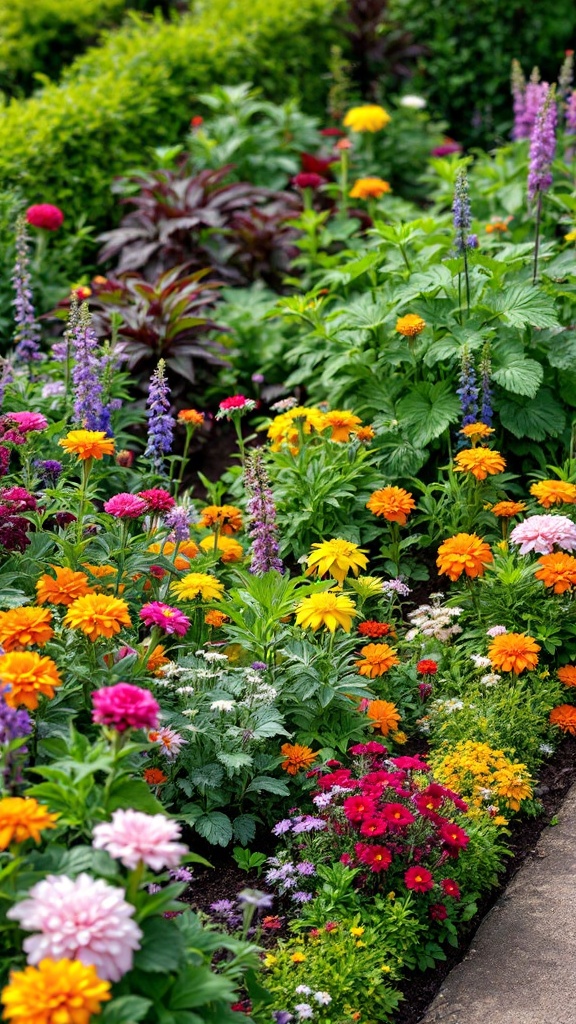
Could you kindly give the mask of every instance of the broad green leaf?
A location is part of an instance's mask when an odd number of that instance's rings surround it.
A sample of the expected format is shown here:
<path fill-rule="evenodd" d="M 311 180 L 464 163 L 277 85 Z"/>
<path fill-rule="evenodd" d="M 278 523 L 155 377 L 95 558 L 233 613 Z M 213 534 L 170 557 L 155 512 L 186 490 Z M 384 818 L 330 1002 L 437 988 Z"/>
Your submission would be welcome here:
<path fill-rule="evenodd" d="M 503 320 L 512 326 L 521 327 L 528 325 L 541 328 L 557 326 L 558 321 L 553 301 L 539 290 L 521 285 L 515 285 L 502 292 L 490 293 L 484 297 L 481 306 L 501 316 Z"/>
<path fill-rule="evenodd" d="M 112 783 L 106 808 L 110 812 L 120 808 L 124 809 L 131 808 L 149 814 L 164 813 L 164 807 L 153 795 L 146 783 L 142 780 L 127 778 L 122 778 Z"/>
<path fill-rule="evenodd" d="M 136 1024 L 143 1020 L 150 1006 L 152 1005 L 150 1000 L 134 995 L 115 997 L 112 1002 L 106 1005 L 101 1015 L 101 1024 Z"/>
<path fill-rule="evenodd" d="M 542 388 L 531 401 L 510 395 L 500 404 L 499 413 L 501 424 L 518 438 L 527 437 L 536 441 L 542 441 L 548 436 L 557 436 L 562 433 L 565 426 L 565 413 L 561 406 L 557 403 L 549 390 Z"/>
<path fill-rule="evenodd" d="M 534 398 L 543 380 L 543 369 L 540 363 L 532 359 L 514 356 L 503 365 L 493 371 L 492 376 L 495 381 L 507 390 L 514 393 Z"/>
<path fill-rule="evenodd" d="M 185 953 L 185 943 L 181 933 L 173 921 L 160 917 L 151 917 L 140 923 L 144 934 L 141 943 L 141 947 L 134 956 L 134 967 L 145 972 L 163 973 L 176 971 L 181 966 Z"/>
<path fill-rule="evenodd" d="M 197 818 L 195 825 L 198 832 L 211 844 L 216 845 L 227 846 L 231 841 L 233 837 L 233 831 L 230 819 L 225 813 L 215 811 L 204 814 Z"/>
<path fill-rule="evenodd" d="M 460 415 L 460 402 L 448 384 L 444 382 L 433 384 L 423 382 L 414 386 L 410 392 L 397 404 L 397 418 L 407 424 L 412 442 L 416 447 L 423 447 L 435 438 L 441 435 Z"/>
<path fill-rule="evenodd" d="M 246 793 L 254 792 L 259 793 L 263 791 L 271 793 L 276 795 L 285 796 L 289 795 L 289 790 L 287 786 L 282 780 L 269 776 L 257 776 L 251 782 L 247 788 Z"/>
<path fill-rule="evenodd" d="M 249 814 L 237 815 L 233 822 L 233 826 L 234 836 L 243 846 L 247 846 L 254 839 L 256 830 L 256 820 L 254 816 Z"/>
<path fill-rule="evenodd" d="M 172 989 L 170 996 L 169 1008 L 173 1011 L 199 1007 L 206 1003 L 218 1000 L 232 1001 L 235 996 L 235 990 L 231 982 L 222 975 L 213 973 L 208 967 L 189 965 L 185 971 L 181 972 Z"/>

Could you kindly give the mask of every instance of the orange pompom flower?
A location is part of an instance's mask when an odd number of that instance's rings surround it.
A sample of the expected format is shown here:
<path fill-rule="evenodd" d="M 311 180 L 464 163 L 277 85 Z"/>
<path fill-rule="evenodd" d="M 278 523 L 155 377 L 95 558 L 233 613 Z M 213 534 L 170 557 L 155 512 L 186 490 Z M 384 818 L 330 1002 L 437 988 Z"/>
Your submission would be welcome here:
<path fill-rule="evenodd" d="M 558 552 L 541 556 L 538 560 L 539 568 L 535 573 L 535 577 L 543 582 L 545 586 L 553 588 L 555 594 L 560 594 L 572 588 L 576 583 L 576 557 L 562 552 Z"/>
<path fill-rule="evenodd" d="M 69 432 L 66 437 L 61 439 L 58 443 L 68 454 L 75 454 L 82 461 L 90 459 L 101 460 L 104 456 L 114 454 L 115 439 L 109 437 L 102 431 L 93 431 L 78 429 Z"/>
<path fill-rule="evenodd" d="M 21 606 L 0 613 L 0 645 L 6 652 L 21 650 L 30 645 L 44 646 L 54 635 L 54 631 L 51 626 L 52 614 L 48 609 L 43 609 L 32 606 Z"/>
<path fill-rule="evenodd" d="M 447 574 L 452 581 L 458 580 L 463 572 L 472 579 L 483 575 L 487 564 L 493 563 L 493 556 L 488 544 L 475 534 L 460 533 L 440 544 L 438 551 L 437 563 L 439 574 Z"/>
<path fill-rule="evenodd" d="M 493 505 L 490 509 L 491 512 L 498 517 L 503 518 L 510 518 L 519 514 L 526 510 L 526 504 L 523 502 L 517 502 L 509 500 L 504 500 Z"/>
<path fill-rule="evenodd" d="M 406 337 L 413 337 L 421 333 L 426 326 L 426 321 L 421 317 L 415 314 L 407 314 L 397 320 L 395 331 Z"/>
<path fill-rule="evenodd" d="M 479 440 L 488 437 L 494 433 L 494 429 L 481 422 L 476 422 L 466 425 L 458 432 L 471 440 L 473 444 Z"/>
<path fill-rule="evenodd" d="M 50 699 L 54 696 L 55 689 L 62 684 L 56 664 L 51 658 L 39 655 L 37 652 L 11 652 L 0 656 L 0 682 L 9 685 L 10 689 L 5 694 L 6 703 L 10 706 L 16 708 L 23 705 L 29 710 L 34 711 L 38 706 L 38 696 L 43 695 Z"/>
<path fill-rule="evenodd" d="M 379 199 L 383 194 L 391 193 L 391 186 L 387 181 L 378 177 L 369 177 L 357 179 L 349 193 L 350 198 L 369 199 Z"/>
<path fill-rule="evenodd" d="M 229 617 L 224 613 L 217 610 L 211 610 L 204 616 L 204 623 L 214 628 L 221 628 L 224 623 L 229 620 Z"/>
<path fill-rule="evenodd" d="M 559 679 L 565 686 L 572 687 L 576 686 L 576 665 L 565 665 L 558 668 L 557 673 Z"/>
<path fill-rule="evenodd" d="M 100 979 L 94 965 L 86 965 L 79 960 L 43 958 L 37 966 L 27 966 L 21 971 L 12 971 L 8 985 L 2 990 L 1 1000 L 4 1005 L 3 1019 L 14 1024 L 89 1024 L 100 1012 L 102 1003 L 111 999 L 110 982 Z"/>
<path fill-rule="evenodd" d="M 374 700 L 369 703 L 367 710 L 367 716 L 371 720 L 374 727 L 379 729 L 385 737 L 390 732 L 397 732 L 399 721 L 400 723 L 400 715 L 396 707 L 393 703 L 382 700 Z"/>
<path fill-rule="evenodd" d="M 160 785 L 166 782 L 168 777 L 160 769 L 152 767 L 144 770 L 143 777 L 145 782 L 150 785 Z"/>
<path fill-rule="evenodd" d="M 503 472 L 506 466 L 505 461 L 499 452 L 485 447 L 477 447 L 460 451 L 455 457 L 454 471 L 470 473 L 478 480 L 482 481 L 489 475 L 495 475 Z"/>
<path fill-rule="evenodd" d="M 213 505 L 205 507 L 202 511 L 198 526 L 215 530 L 219 530 L 221 533 L 229 535 L 238 532 L 242 527 L 242 510 L 232 505 Z"/>
<path fill-rule="evenodd" d="M 381 516 L 391 522 L 396 522 L 402 525 L 406 524 L 408 516 L 416 506 L 412 494 L 404 489 L 396 486 L 389 486 L 373 492 L 366 504 L 367 508 L 376 515 Z"/>
<path fill-rule="evenodd" d="M 0 850 L 5 851 L 12 842 L 20 843 L 32 838 L 38 844 L 41 840 L 42 831 L 54 828 L 59 815 L 50 813 L 47 807 L 41 804 L 34 798 L 7 797 L 0 800 Z"/>
<path fill-rule="evenodd" d="M 317 752 L 314 752 L 310 747 L 298 744 L 294 744 L 284 743 L 281 748 L 281 752 L 285 759 L 282 763 L 281 767 L 289 774 L 294 776 L 301 770 L 308 769 L 317 757 Z"/>
<path fill-rule="evenodd" d="M 223 563 L 233 563 L 241 561 L 244 556 L 244 550 L 242 546 L 239 542 L 232 538 L 224 536 L 218 536 L 217 541 L 217 549 L 220 559 Z M 208 553 L 214 553 L 214 538 L 211 536 L 206 536 L 200 543 L 201 550 Z"/>
<path fill-rule="evenodd" d="M 347 410 L 331 410 L 324 414 L 324 429 L 331 427 L 330 441 L 339 442 L 347 442 L 350 438 L 351 433 L 361 427 L 361 418 Z"/>
<path fill-rule="evenodd" d="M 103 594 L 88 594 L 76 600 L 69 608 L 63 623 L 70 628 L 80 630 L 93 641 L 101 637 L 111 638 L 121 630 L 122 626 L 131 626 L 127 603 L 121 599 Z"/>
<path fill-rule="evenodd" d="M 204 414 L 194 409 L 184 409 L 179 411 L 177 418 L 178 422 L 186 424 L 190 424 L 196 427 L 201 426 L 204 422 Z"/>
<path fill-rule="evenodd" d="M 400 659 L 397 656 L 397 651 L 385 643 L 372 643 L 362 647 L 360 651 L 361 659 L 355 663 L 358 668 L 360 675 L 371 678 L 375 678 L 382 675 L 395 665 L 400 663 Z"/>
<path fill-rule="evenodd" d="M 551 724 L 559 727 L 562 731 L 570 733 L 572 735 L 576 735 L 576 706 L 565 704 L 555 707 L 550 713 L 549 720 Z"/>
<path fill-rule="evenodd" d="M 512 672 L 517 675 L 527 669 L 531 671 L 538 665 L 538 653 L 541 649 L 533 637 L 522 633 L 509 632 L 495 637 L 491 643 L 487 654 L 495 671 L 499 669 L 506 672 Z"/>
<path fill-rule="evenodd" d="M 93 592 L 88 582 L 88 577 L 84 573 L 74 571 L 67 567 L 51 566 L 55 573 L 55 578 L 48 574 L 43 574 L 36 583 L 37 599 L 40 604 L 46 603 L 69 606 L 77 598 Z"/>
<path fill-rule="evenodd" d="M 530 488 L 530 492 L 537 500 L 539 504 L 545 508 L 549 508 L 554 505 L 569 504 L 576 504 L 576 485 L 560 480 L 546 480 L 533 484 Z"/>

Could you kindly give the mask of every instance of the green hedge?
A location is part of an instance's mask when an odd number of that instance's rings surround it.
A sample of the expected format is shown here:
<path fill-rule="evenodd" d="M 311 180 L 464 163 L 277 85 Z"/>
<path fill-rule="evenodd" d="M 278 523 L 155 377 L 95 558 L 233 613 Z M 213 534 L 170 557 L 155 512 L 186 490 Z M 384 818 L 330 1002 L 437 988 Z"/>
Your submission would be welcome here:
<path fill-rule="evenodd" d="M 55 79 L 70 61 L 89 45 L 97 41 L 101 31 L 119 23 L 128 9 L 152 10 L 159 5 L 159 0 L 0 0 L 0 90 L 12 95 L 28 91 L 36 84 L 35 75 L 42 74 Z"/>
<path fill-rule="evenodd" d="M 60 85 L 49 84 L 38 94 L 24 101 L 13 101 L 0 115 L 0 187 L 21 185 L 29 202 L 52 202 L 62 206 L 69 222 L 82 215 L 98 228 L 109 222 L 115 200 L 109 190 L 113 176 L 136 166 L 147 165 L 150 148 L 180 141 L 194 109 L 194 94 L 218 83 L 255 82 L 269 98 L 280 100 L 298 94 L 307 110 L 322 114 L 328 85 L 325 75 L 331 46 L 338 38 L 343 0 L 212 0 L 194 5 L 194 13 L 167 24 L 158 17 L 152 23 L 140 19 L 108 36 L 103 46 L 89 51 L 66 71 Z"/>

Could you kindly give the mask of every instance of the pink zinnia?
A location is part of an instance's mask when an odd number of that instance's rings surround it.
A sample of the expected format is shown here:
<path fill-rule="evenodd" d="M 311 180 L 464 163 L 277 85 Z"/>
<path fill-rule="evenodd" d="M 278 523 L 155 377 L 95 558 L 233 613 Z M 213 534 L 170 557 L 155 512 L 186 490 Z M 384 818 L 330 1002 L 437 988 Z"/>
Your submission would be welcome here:
<path fill-rule="evenodd" d="M 162 752 L 164 753 L 168 760 L 174 760 L 177 756 L 186 741 L 178 732 L 168 727 L 164 727 L 157 729 L 152 729 L 148 734 L 148 740 L 153 743 L 163 748 Z"/>
<path fill-rule="evenodd" d="M 145 501 L 149 511 L 157 512 L 171 510 L 175 505 L 175 501 L 168 491 L 161 488 L 155 488 L 138 492 L 138 497 Z"/>
<path fill-rule="evenodd" d="M 25 940 L 23 944 L 29 964 L 35 965 L 47 957 L 55 960 L 72 959 L 96 967 L 99 978 L 116 982 L 132 968 L 133 952 L 140 948 L 141 930 L 132 918 L 136 908 L 125 900 L 124 890 L 111 886 L 102 880 L 96 880 L 82 872 L 74 881 L 66 876 L 51 875 L 31 888 L 27 897 L 7 911 L 9 919 L 18 921 L 22 930 L 38 932 Z"/>
<path fill-rule="evenodd" d="M 552 553 L 555 545 L 565 550 L 572 551 L 576 549 L 576 525 L 565 515 L 532 515 L 514 527 L 510 535 L 510 540 L 520 546 L 520 555 L 533 551 L 543 555 Z"/>
<path fill-rule="evenodd" d="M 249 412 L 256 408 L 256 402 L 242 395 L 235 395 L 225 399 L 219 403 L 219 409 L 216 415 L 216 419 L 229 418 L 236 412 Z"/>
<path fill-rule="evenodd" d="M 404 875 L 404 880 L 407 887 L 414 891 L 423 893 L 433 888 L 434 884 L 433 876 L 429 870 L 423 867 L 415 867 L 408 868 Z"/>
<path fill-rule="evenodd" d="M 104 510 L 108 513 L 118 518 L 137 518 L 149 510 L 146 501 L 141 497 L 124 492 L 116 495 L 104 503 Z"/>
<path fill-rule="evenodd" d="M 12 412 L 7 414 L 9 419 L 16 422 L 21 433 L 25 434 L 32 431 L 42 431 L 48 427 L 48 421 L 44 415 L 34 412 L 22 411 L 24 412 Z"/>
<path fill-rule="evenodd" d="M 42 228 L 51 231 L 57 230 L 61 227 L 64 220 L 64 214 L 57 206 L 50 204 L 37 204 L 29 207 L 26 211 L 26 219 L 29 224 L 35 227 Z"/>
<path fill-rule="evenodd" d="M 141 619 L 149 626 L 156 626 L 162 630 L 167 634 L 176 634 L 183 637 L 190 627 L 190 619 L 178 609 L 168 605 L 162 602 L 156 601 L 144 605 L 140 612 Z"/>
<path fill-rule="evenodd" d="M 327 180 L 319 174 L 313 171 L 302 171 L 295 175 L 291 180 L 292 184 L 296 187 L 302 189 L 306 188 L 317 189 Z"/>
<path fill-rule="evenodd" d="M 157 725 L 160 708 L 157 702 L 148 690 L 126 683 L 120 683 L 95 691 L 92 695 L 92 700 L 94 707 L 92 713 L 93 721 L 97 724 L 111 726 L 119 732 L 123 732 L 130 728 L 141 729 L 154 729 Z"/>
<path fill-rule="evenodd" d="M 150 815 L 131 809 L 124 810 L 120 809 L 113 812 L 111 821 L 98 824 L 93 830 L 93 848 L 105 850 L 115 859 L 120 861 L 127 869 L 134 870 L 141 861 L 154 872 L 178 867 L 182 857 L 188 853 L 188 849 L 184 844 L 174 841 L 180 838 L 181 830 L 177 823 L 161 814 Z"/>

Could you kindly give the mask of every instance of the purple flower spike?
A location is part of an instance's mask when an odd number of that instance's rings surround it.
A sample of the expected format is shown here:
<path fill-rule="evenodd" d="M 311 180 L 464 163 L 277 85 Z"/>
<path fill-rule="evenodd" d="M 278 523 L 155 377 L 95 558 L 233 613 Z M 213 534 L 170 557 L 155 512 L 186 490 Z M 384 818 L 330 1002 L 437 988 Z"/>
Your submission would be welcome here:
<path fill-rule="evenodd" d="M 555 91 L 553 87 L 547 90 L 539 108 L 532 132 L 530 144 L 530 156 L 528 180 L 528 195 L 530 202 L 548 190 L 553 182 L 551 169 L 556 147 L 556 140 L 557 108 L 555 100 Z"/>
<path fill-rule="evenodd" d="M 462 427 L 478 421 L 478 404 L 479 390 L 477 386 L 476 372 L 467 346 L 464 346 L 462 350 L 462 358 L 459 385 L 456 391 L 460 399 L 462 414 Z"/>
<path fill-rule="evenodd" d="M 75 423 L 89 430 L 103 430 L 111 437 L 110 411 L 103 403 L 103 384 L 101 378 L 102 362 L 99 343 L 91 324 L 91 315 L 86 302 L 79 308 L 75 298 L 72 298 L 66 335 L 70 344 L 70 349 L 74 362 L 72 373 L 72 379 L 74 391 L 74 406 L 73 411 Z"/>
<path fill-rule="evenodd" d="M 28 364 L 41 359 L 40 344 L 40 327 L 36 319 L 31 286 L 31 280 L 29 268 L 29 238 L 24 216 L 20 216 L 17 221 L 16 228 L 16 259 L 12 279 L 15 291 L 15 298 L 13 302 L 15 309 L 15 320 L 16 328 L 14 339 L 16 343 L 15 350 L 15 357 L 18 362 Z"/>
<path fill-rule="evenodd" d="M 148 410 L 148 441 L 145 456 L 151 459 L 155 472 L 163 473 L 164 457 L 171 452 L 175 424 L 175 420 L 170 411 L 170 390 L 165 375 L 165 361 L 161 358 L 151 378 L 147 402 Z"/>
<path fill-rule="evenodd" d="M 252 541 L 252 560 L 249 572 L 255 575 L 262 575 L 271 570 L 283 573 L 285 569 L 279 556 L 278 531 L 276 520 L 276 510 L 263 456 L 261 450 L 254 450 L 246 460 L 245 479 L 246 487 L 251 496 L 246 507 L 250 518 L 248 531 Z"/>

